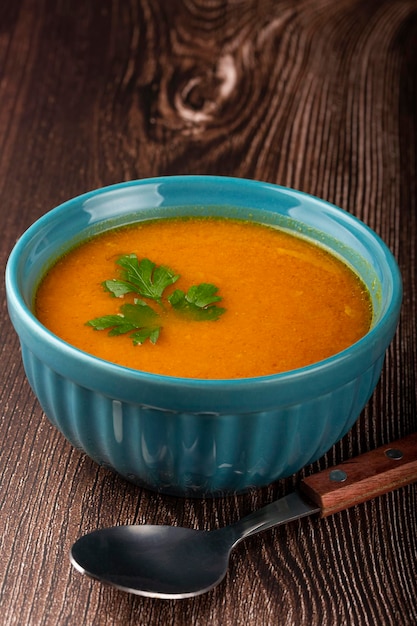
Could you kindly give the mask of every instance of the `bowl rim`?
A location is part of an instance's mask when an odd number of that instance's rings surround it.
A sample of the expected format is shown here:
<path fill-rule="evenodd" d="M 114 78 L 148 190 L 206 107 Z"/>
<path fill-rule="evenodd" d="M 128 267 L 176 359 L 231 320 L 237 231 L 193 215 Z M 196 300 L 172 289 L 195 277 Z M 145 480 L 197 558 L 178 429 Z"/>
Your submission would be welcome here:
<path fill-rule="evenodd" d="M 331 370 L 333 376 L 336 365 L 361 357 L 384 328 L 393 325 L 393 317 L 398 318 L 402 297 L 402 281 L 400 271 L 392 252 L 378 234 L 353 214 L 327 201 L 302 191 L 268 182 L 245 178 L 204 175 L 175 175 L 125 181 L 91 190 L 65 201 L 41 216 L 26 229 L 15 243 L 6 264 L 6 290 L 9 312 L 13 324 L 23 330 L 26 325 L 26 339 L 30 339 L 30 335 L 53 351 L 60 351 L 65 358 L 75 358 L 78 362 L 78 367 L 84 367 L 89 371 L 95 370 L 103 374 L 126 377 L 133 380 L 184 388 L 224 390 L 229 389 L 236 391 L 249 385 L 259 384 L 263 386 L 278 382 L 282 384 L 291 381 L 297 384 L 307 376 L 315 377 Z M 20 256 L 36 232 L 40 231 L 54 220 L 59 221 L 61 214 L 95 197 L 133 187 L 141 187 L 151 184 L 170 184 L 179 182 L 196 183 L 230 184 L 239 187 L 241 191 L 264 187 L 270 190 L 277 190 L 296 197 L 303 198 L 323 208 L 328 212 L 343 216 L 345 221 L 354 225 L 370 236 L 382 251 L 389 267 L 394 287 L 390 303 L 382 318 L 359 340 L 345 349 L 325 359 L 303 367 L 278 373 L 255 377 L 207 379 L 169 376 L 126 367 L 102 359 L 77 348 L 58 337 L 41 324 L 26 303 L 19 287 L 18 277 Z"/>

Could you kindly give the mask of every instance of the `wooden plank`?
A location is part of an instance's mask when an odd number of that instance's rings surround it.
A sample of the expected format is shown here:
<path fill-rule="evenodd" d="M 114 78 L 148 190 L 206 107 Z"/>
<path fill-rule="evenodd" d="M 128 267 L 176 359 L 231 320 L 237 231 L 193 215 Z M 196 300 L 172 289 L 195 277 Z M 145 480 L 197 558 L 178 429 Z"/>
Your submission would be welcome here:
<path fill-rule="evenodd" d="M 295 187 L 332 201 L 364 220 L 388 242 L 399 260 L 404 282 L 404 302 L 400 328 L 388 352 L 380 384 L 354 428 L 318 462 L 296 476 L 243 496 L 199 501 L 165 497 L 136 488 L 76 452 L 46 421 L 24 378 L 17 340 L 7 316 L 3 279 L 0 283 L 0 438 L 0 623 L 5 626 L 188 624 L 311 626 L 326 624 L 409 626 L 417 624 L 417 494 L 415 484 L 322 520 L 307 519 L 247 540 L 232 555 L 229 573 L 220 587 L 199 598 L 177 602 L 137 598 L 82 578 L 69 564 L 69 546 L 85 531 L 120 523 L 169 523 L 201 528 L 220 527 L 292 490 L 299 479 L 416 430 L 417 312 L 416 248 L 417 240 L 416 112 L 417 102 L 416 12 L 413 0 L 303 0 L 299 2 L 244 0 L 169 0 L 96 0 L 3 0 L 0 4 L 0 209 L 2 221 L 1 266 L 18 236 L 32 221 L 67 198 L 97 187 L 137 177 L 184 173 L 205 173 L 250 177 Z"/>

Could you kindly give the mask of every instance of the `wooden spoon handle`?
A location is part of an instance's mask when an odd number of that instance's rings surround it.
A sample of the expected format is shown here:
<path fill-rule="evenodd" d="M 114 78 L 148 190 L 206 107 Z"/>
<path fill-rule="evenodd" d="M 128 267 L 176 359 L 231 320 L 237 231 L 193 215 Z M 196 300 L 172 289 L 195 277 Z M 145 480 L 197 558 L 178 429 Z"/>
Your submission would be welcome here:
<path fill-rule="evenodd" d="M 391 444 L 383 446 L 306 478 L 300 482 L 300 489 L 311 500 L 321 508 L 321 516 L 324 517 L 371 499 L 411 483 L 417 480 L 417 432 L 397 441 Z"/>

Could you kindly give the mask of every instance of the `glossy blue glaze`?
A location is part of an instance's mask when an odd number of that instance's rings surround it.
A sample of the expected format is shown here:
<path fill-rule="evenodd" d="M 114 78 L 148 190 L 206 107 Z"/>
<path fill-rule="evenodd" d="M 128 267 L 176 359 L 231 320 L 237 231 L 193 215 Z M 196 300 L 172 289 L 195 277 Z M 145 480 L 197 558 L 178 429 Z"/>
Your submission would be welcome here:
<path fill-rule="evenodd" d="M 198 496 L 240 492 L 264 485 L 295 472 L 322 455 L 351 428 L 372 393 L 380 375 L 386 349 L 393 337 L 398 321 L 402 292 L 400 273 L 391 252 L 375 233 L 350 214 L 323 201 L 296 191 L 265 183 L 224 177 L 180 176 L 129 182 L 94 191 L 69 201 L 43 216 L 24 233 L 11 253 L 6 270 L 6 286 L 10 318 L 20 338 L 24 365 L 29 381 L 47 416 L 73 444 L 98 462 L 117 471 L 128 479 L 152 489 L 174 494 Z M 231 216 L 276 225 L 307 237 L 329 248 L 343 259 L 359 274 L 371 293 L 374 311 L 373 327 L 366 336 L 345 351 L 315 365 L 273 376 L 233 380 L 204 380 L 167 377 L 128 369 L 100 360 L 67 344 L 49 332 L 37 321 L 32 312 L 33 299 L 41 277 L 59 256 L 91 235 L 115 226 L 161 217 L 202 214 Z"/>

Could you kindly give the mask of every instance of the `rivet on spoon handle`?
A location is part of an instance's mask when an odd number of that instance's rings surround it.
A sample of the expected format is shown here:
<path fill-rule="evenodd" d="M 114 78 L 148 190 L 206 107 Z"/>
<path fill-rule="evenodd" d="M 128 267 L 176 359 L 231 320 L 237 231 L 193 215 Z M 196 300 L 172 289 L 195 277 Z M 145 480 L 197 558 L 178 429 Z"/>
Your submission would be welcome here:
<path fill-rule="evenodd" d="M 300 485 L 300 490 L 321 508 L 321 516 L 324 517 L 384 494 L 413 482 L 417 480 L 417 433 L 413 433 L 405 438 L 398 440 L 392 445 L 385 445 L 304 479 Z"/>

